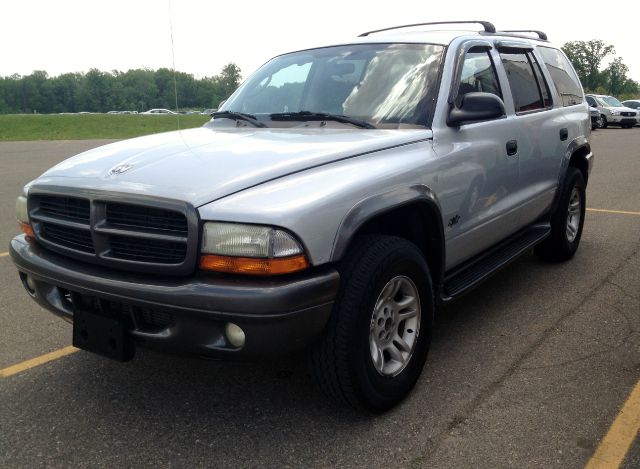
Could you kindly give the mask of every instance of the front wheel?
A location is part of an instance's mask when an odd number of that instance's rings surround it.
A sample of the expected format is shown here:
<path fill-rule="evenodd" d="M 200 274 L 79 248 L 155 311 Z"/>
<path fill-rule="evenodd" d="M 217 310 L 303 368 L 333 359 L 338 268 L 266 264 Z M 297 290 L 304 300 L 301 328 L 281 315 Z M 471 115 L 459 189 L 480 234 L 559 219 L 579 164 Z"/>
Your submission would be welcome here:
<path fill-rule="evenodd" d="M 598 116 L 598 118 L 592 124 L 592 130 L 600 129 L 603 128 L 603 118 L 602 116 Z"/>
<path fill-rule="evenodd" d="M 568 167 L 565 179 L 565 183 L 557 207 L 551 217 L 551 233 L 542 243 L 537 246 L 536 251 L 542 258 L 553 261 L 565 261 L 571 259 L 577 250 L 579 245 L 584 224 L 586 196 L 585 192 L 586 186 L 582 173 L 576 167 Z"/>
<path fill-rule="evenodd" d="M 608 126 L 608 122 L 606 116 L 602 115 L 601 114 L 602 124 L 601 128 L 605 130 Z"/>
<path fill-rule="evenodd" d="M 323 338 L 312 350 L 310 358 L 311 372 L 319 386 L 328 396 L 353 407 L 376 412 L 385 411 L 400 402 L 411 391 L 422 371 L 430 342 L 433 312 L 433 292 L 430 274 L 422 253 L 415 245 L 405 239 L 388 236 L 373 235 L 358 238 L 340 267 L 341 288 Z"/>

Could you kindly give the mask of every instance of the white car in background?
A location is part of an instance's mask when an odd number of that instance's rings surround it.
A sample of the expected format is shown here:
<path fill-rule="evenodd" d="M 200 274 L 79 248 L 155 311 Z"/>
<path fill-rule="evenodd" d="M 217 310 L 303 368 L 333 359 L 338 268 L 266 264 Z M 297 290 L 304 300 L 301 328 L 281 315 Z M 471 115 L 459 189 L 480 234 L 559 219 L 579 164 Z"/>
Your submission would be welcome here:
<path fill-rule="evenodd" d="M 638 111 L 624 106 L 619 100 L 612 96 L 590 94 L 585 96 L 589 106 L 597 108 L 600 112 L 602 119 L 602 128 L 606 128 L 610 125 L 616 125 L 625 128 L 631 128 L 636 125 Z"/>
<path fill-rule="evenodd" d="M 145 115 L 156 114 L 164 114 L 166 115 L 171 114 L 175 115 L 177 113 L 176 112 L 166 109 L 153 109 L 140 113 Z"/>
<path fill-rule="evenodd" d="M 640 125 L 640 99 L 634 99 L 630 100 L 627 100 L 622 102 L 623 105 L 629 108 L 636 110 L 637 114 L 637 125 Z"/>

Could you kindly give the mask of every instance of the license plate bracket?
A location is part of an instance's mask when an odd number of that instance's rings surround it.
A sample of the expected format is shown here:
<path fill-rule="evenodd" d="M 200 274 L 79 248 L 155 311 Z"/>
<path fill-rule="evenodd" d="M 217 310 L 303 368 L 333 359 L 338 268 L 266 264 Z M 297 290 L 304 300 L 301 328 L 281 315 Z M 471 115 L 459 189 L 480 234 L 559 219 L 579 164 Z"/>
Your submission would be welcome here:
<path fill-rule="evenodd" d="M 78 348 L 91 352 L 119 361 L 127 361 L 133 358 L 135 351 L 135 346 L 132 339 L 127 334 L 128 329 L 123 319 L 111 317 L 83 309 L 75 308 L 74 312 L 73 331 L 73 345 Z"/>

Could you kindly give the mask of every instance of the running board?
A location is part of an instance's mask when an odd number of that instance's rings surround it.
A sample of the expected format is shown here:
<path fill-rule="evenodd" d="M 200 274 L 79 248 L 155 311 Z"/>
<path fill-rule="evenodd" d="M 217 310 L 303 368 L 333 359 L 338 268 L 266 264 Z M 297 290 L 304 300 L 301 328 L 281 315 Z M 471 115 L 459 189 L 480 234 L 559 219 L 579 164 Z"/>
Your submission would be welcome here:
<path fill-rule="evenodd" d="M 550 233 L 550 225 L 546 223 L 534 225 L 516 234 L 495 246 L 488 251 L 462 265 L 446 275 L 442 297 L 442 302 L 445 303 L 457 298 L 488 278 L 511 262 L 527 252 L 546 238 Z"/>

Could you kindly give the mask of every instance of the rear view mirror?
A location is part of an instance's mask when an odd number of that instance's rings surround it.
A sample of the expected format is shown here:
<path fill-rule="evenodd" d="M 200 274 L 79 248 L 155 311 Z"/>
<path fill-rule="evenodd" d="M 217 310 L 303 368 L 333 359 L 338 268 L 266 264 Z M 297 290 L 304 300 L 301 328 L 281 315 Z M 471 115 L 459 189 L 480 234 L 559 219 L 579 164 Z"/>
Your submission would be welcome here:
<path fill-rule="evenodd" d="M 449 113 L 447 120 L 448 126 L 458 126 L 469 122 L 487 120 L 498 118 L 505 115 L 505 110 L 503 101 L 497 96 L 491 93 L 479 92 L 470 92 L 461 97 L 461 101 L 459 105 L 452 108 Z"/>

